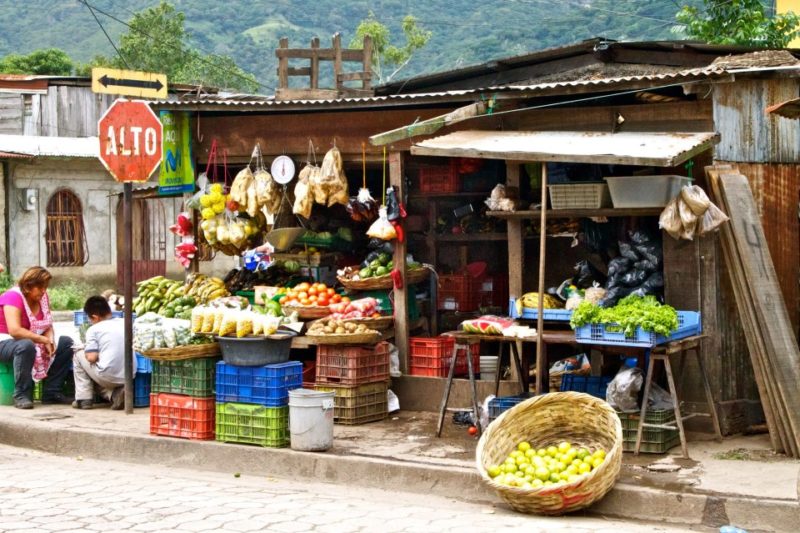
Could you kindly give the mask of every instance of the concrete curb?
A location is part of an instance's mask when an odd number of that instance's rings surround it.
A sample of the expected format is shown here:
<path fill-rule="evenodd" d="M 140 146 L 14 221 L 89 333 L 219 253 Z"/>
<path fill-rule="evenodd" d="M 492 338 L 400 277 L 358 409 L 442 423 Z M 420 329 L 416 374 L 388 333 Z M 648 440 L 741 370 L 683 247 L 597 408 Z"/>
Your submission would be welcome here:
<path fill-rule="evenodd" d="M 503 505 L 494 492 L 485 485 L 474 470 L 460 467 L 446 468 L 439 466 L 362 456 L 299 452 L 286 449 L 263 448 L 221 443 L 213 441 L 195 441 L 162 437 L 132 435 L 100 430 L 38 427 L 29 423 L 0 418 L 0 443 L 65 456 L 81 456 L 104 460 L 113 460 L 139 464 L 158 464 L 177 467 L 295 479 L 303 479 L 443 496 L 466 501 Z M 722 495 L 672 492 L 619 483 L 608 495 L 589 510 L 589 514 L 650 521 L 657 520 L 678 524 L 718 527 L 729 524 L 760 531 L 794 531 L 800 518 L 800 509 L 797 502 L 767 499 L 755 499 Z"/>

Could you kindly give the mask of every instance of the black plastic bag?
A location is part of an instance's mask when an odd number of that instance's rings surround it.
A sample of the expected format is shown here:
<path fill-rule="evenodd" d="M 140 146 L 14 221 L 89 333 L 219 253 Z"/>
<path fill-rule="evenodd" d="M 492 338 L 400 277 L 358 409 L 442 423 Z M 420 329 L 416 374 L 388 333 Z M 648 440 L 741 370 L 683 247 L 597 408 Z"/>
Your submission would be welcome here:
<path fill-rule="evenodd" d="M 581 221 L 581 235 L 580 239 L 589 251 L 602 253 L 612 247 L 616 239 L 615 237 L 616 225 L 613 223 L 596 223 L 584 217 Z"/>
<path fill-rule="evenodd" d="M 601 285 L 605 284 L 607 278 L 587 260 L 580 260 L 574 267 L 575 274 L 573 277 L 572 283 L 577 287 L 581 289 L 585 289 L 591 287 L 594 281 Z"/>
<path fill-rule="evenodd" d="M 633 263 L 630 259 L 623 257 L 616 257 L 609 262 L 608 267 L 608 277 L 610 278 L 627 273 L 630 270 Z"/>
<path fill-rule="evenodd" d="M 656 271 L 660 265 L 651 262 L 647 260 L 641 260 L 633 264 L 633 269 L 649 272 L 651 273 Z"/>
<path fill-rule="evenodd" d="M 664 278 L 662 272 L 655 272 L 650 275 L 640 287 L 641 288 L 648 291 L 650 293 L 656 293 L 664 287 Z"/>
<path fill-rule="evenodd" d="M 650 242 L 652 243 L 634 245 L 634 248 L 639 255 L 646 261 L 653 264 L 658 268 L 661 263 L 663 256 L 662 246 L 660 242 Z"/>
<path fill-rule="evenodd" d="M 646 281 L 650 275 L 648 271 L 633 269 L 628 272 L 621 277 L 620 283 L 625 286 L 634 288 L 638 287 Z"/>
<path fill-rule="evenodd" d="M 626 287 L 622 285 L 617 285 L 608 289 L 604 298 L 597 303 L 601 307 L 613 307 L 619 300 L 632 293 L 635 289 L 630 287 Z"/>
<path fill-rule="evenodd" d="M 621 256 L 631 260 L 633 262 L 641 260 L 641 258 L 631 244 L 620 240 L 618 244 Z"/>
<path fill-rule="evenodd" d="M 653 238 L 645 231 L 630 231 L 629 234 L 630 239 L 633 243 L 638 245 L 641 244 L 647 244 L 653 242 Z"/>

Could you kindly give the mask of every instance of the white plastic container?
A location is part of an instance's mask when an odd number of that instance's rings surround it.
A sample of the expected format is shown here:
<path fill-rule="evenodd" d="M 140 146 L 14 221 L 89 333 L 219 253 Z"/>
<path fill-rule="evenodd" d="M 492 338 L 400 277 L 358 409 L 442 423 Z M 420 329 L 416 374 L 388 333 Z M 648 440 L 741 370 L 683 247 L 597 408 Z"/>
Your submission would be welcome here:
<path fill-rule="evenodd" d="M 301 451 L 325 451 L 331 448 L 333 443 L 334 415 L 334 393 L 300 388 L 289 391 L 289 424 L 291 449 Z"/>
<path fill-rule="evenodd" d="M 480 379 L 483 380 L 494 381 L 496 376 L 498 356 L 480 356 Z"/>
<path fill-rule="evenodd" d="M 632 176 L 610 177 L 604 178 L 608 184 L 614 208 L 632 208 L 663 207 L 678 195 L 683 186 L 691 184 L 691 178 L 675 175 L 649 175 L 647 176 Z"/>

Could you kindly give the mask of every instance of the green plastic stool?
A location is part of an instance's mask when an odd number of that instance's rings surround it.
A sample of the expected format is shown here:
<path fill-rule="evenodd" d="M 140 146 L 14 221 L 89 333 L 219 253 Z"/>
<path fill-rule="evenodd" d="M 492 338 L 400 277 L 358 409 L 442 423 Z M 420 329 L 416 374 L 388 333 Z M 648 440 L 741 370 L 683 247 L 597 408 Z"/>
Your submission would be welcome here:
<path fill-rule="evenodd" d="M 4 363 L 0 363 L 0 405 L 13 405 L 13 397 L 15 386 L 13 367 L 13 363 Z"/>

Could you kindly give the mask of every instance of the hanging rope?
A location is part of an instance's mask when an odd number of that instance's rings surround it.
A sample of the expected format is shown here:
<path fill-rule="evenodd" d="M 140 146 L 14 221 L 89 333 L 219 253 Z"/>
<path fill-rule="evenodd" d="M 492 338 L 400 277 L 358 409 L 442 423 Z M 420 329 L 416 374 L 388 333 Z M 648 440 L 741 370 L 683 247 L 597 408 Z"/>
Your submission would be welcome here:
<path fill-rule="evenodd" d="M 365 142 L 362 141 L 362 187 L 366 189 L 366 163 L 365 146 Z"/>
<path fill-rule="evenodd" d="M 384 145 L 383 150 L 383 159 L 382 163 L 383 179 L 383 187 L 382 204 L 380 205 L 385 206 L 386 204 L 386 148 Z"/>

